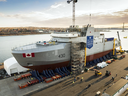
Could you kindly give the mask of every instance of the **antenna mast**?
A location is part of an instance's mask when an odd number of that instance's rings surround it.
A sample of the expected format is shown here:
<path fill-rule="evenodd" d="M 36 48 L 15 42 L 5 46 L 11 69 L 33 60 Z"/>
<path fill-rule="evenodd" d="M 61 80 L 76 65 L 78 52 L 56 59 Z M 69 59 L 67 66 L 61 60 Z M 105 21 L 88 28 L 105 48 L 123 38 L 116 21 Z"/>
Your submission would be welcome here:
<path fill-rule="evenodd" d="M 75 26 L 75 3 L 78 1 L 76 0 L 68 0 L 67 2 L 68 4 L 73 1 L 73 12 L 72 25 L 74 29 Z"/>

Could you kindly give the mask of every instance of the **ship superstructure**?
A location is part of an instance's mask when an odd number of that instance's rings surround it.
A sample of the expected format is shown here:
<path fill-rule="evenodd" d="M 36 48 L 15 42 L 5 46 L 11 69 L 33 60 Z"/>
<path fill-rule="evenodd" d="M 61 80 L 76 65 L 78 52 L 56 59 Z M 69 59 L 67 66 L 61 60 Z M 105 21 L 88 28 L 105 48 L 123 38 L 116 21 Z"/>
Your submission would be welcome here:
<path fill-rule="evenodd" d="M 51 34 L 52 38 L 50 41 L 43 41 L 45 42 L 38 41 L 37 43 L 24 46 L 16 48 L 13 49 L 12 52 L 13 55 L 21 66 L 32 69 L 37 70 L 40 72 L 41 72 L 46 69 L 53 69 L 66 66 L 70 66 L 70 60 L 71 58 L 70 53 L 71 49 L 70 49 L 72 41 L 73 42 L 81 42 L 81 43 L 80 47 L 84 42 L 86 45 L 87 36 L 93 36 L 93 46 L 91 49 L 87 49 L 87 54 L 86 61 L 88 62 L 92 61 L 96 59 L 104 56 L 113 50 L 113 42 L 114 38 L 106 38 L 105 39 L 104 34 L 100 34 L 100 32 L 94 32 L 94 28 L 89 25 L 88 26 L 81 29 L 81 32 L 67 32 L 57 33 Z M 115 47 L 119 47 L 119 43 L 116 39 L 115 43 Z"/>

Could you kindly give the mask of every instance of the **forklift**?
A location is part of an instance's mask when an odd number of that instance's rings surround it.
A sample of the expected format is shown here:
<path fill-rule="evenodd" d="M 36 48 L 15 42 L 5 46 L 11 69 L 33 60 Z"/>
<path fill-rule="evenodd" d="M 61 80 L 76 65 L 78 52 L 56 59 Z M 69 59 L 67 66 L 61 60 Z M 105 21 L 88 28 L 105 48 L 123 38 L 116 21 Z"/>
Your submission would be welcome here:
<path fill-rule="evenodd" d="M 101 76 L 103 74 L 97 70 L 95 70 L 95 76 Z"/>
<path fill-rule="evenodd" d="M 112 75 L 111 74 L 111 72 L 107 70 L 106 71 L 105 75 L 108 76 Z"/>

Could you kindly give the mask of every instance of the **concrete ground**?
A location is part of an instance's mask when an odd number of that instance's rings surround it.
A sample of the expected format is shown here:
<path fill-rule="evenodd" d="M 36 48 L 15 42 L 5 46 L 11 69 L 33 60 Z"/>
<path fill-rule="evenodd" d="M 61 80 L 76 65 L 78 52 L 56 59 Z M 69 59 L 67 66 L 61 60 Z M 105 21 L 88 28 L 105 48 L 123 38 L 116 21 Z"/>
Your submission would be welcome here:
<path fill-rule="evenodd" d="M 0 69 L 4 69 L 4 65 L 2 65 L 1 64 Z"/>
<path fill-rule="evenodd" d="M 128 65 L 127 67 L 128 59 L 128 55 L 125 56 L 127 57 L 121 60 L 118 60 L 114 62 L 108 66 L 99 70 L 104 74 L 100 77 L 94 76 L 94 71 L 90 71 L 83 74 L 79 75 L 80 78 L 83 77 L 83 82 L 80 82 L 80 79 L 75 82 L 74 84 L 72 83 L 74 79 L 69 76 L 66 77 L 49 83 L 44 83 L 46 82 L 36 84 L 23 89 L 19 89 L 18 85 L 26 82 L 30 80 L 30 78 L 24 79 L 25 80 L 15 81 L 12 79 L 15 77 L 11 77 L 6 79 L 0 80 L 0 96 L 35 96 L 67 96 L 94 96 L 97 91 L 99 91 L 103 92 L 103 90 L 113 83 L 113 81 L 110 81 L 112 77 L 112 76 L 116 76 L 117 73 L 117 77 L 116 77 L 114 82 L 116 82 L 118 80 L 123 76 L 125 76 L 128 72 Z M 108 77 L 105 77 L 104 75 L 106 70 L 107 70 L 111 71 L 112 75 Z M 87 87 L 90 83 L 91 85 L 91 87 L 87 88 Z M 110 83 L 108 86 L 107 84 L 110 82 Z M 52 87 L 49 87 L 50 86 Z"/>
<path fill-rule="evenodd" d="M 83 77 L 83 82 L 82 82 L 79 80 L 77 80 L 73 85 L 73 80 L 75 79 L 71 78 L 66 80 L 65 81 L 55 85 L 55 86 L 50 87 L 43 90 L 39 92 L 34 93 L 30 96 L 43 96 L 41 95 L 46 96 L 95 96 L 96 92 L 99 91 L 103 92 L 106 88 L 107 91 L 107 88 L 111 86 L 116 82 L 122 77 L 126 75 L 127 73 L 128 75 L 128 53 L 125 58 L 121 60 L 116 60 L 116 61 L 112 63 L 108 66 L 104 68 L 99 70 L 100 71 L 101 71 L 103 75 L 101 76 L 94 76 L 94 71 L 90 71 L 83 74 L 79 75 L 80 78 Z M 111 76 L 105 77 L 107 76 L 104 76 L 106 71 L 107 70 L 111 71 Z M 114 78 L 115 76 L 115 80 L 113 81 L 111 80 L 113 75 Z M 88 85 L 91 84 L 91 87 L 88 88 Z M 117 77 L 116 75 L 117 73 Z"/>
<path fill-rule="evenodd" d="M 69 76 L 65 76 L 67 77 L 63 78 L 53 81 L 49 83 L 45 83 L 45 82 L 32 85 L 22 89 L 19 88 L 18 85 L 28 82 L 30 79 L 31 81 L 31 78 L 23 79 L 18 81 L 14 81 L 14 78 L 13 80 L 14 77 L 12 77 L 0 80 L 0 96 L 24 96 L 26 94 L 34 92 L 38 92 L 39 90 L 43 90 L 43 88 L 48 88 L 46 87 L 52 86 L 57 83 L 60 82 L 61 82 L 66 79 L 71 77 Z"/>

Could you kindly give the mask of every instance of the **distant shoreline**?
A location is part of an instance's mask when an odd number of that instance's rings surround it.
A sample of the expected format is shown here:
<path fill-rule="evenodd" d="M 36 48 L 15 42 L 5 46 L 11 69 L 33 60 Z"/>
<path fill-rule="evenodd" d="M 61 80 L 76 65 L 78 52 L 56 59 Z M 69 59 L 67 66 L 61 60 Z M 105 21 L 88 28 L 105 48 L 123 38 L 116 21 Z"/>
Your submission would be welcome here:
<path fill-rule="evenodd" d="M 36 34 L 11 34 L 7 35 L 9 34 L 5 35 L 0 35 L 1 36 L 13 36 L 26 35 L 33 35 L 46 34 L 52 34 L 50 33 L 38 33 Z"/>

